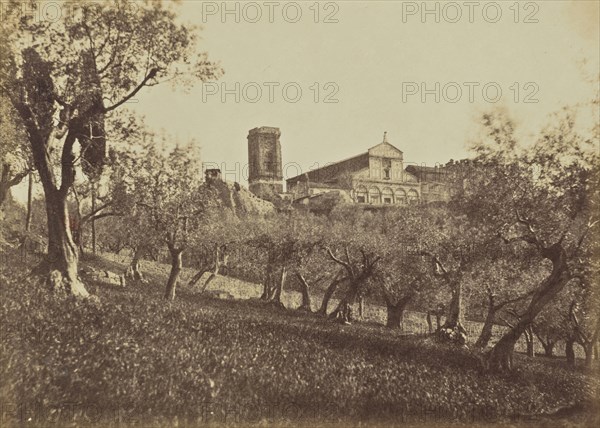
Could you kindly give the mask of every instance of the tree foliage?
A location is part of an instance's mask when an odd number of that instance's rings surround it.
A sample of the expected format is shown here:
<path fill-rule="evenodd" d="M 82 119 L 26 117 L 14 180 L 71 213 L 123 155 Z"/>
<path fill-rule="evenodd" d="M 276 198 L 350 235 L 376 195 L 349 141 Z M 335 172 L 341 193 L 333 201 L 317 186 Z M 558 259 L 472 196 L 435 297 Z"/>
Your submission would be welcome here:
<path fill-rule="evenodd" d="M 219 67 L 207 60 L 206 54 L 197 52 L 197 27 L 180 23 L 171 3 L 151 1 L 106 0 L 101 2 L 64 2 L 64 13 L 56 20 L 39 19 L 39 14 L 21 15 L 21 2 L 9 2 L 3 10 L 2 43 L 0 50 L 0 86 L 26 129 L 35 167 L 39 173 L 46 198 L 49 235 L 49 256 L 52 284 L 76 295 L 87 296 L 87 292 L 77 276 L 78 254 L 69 229 L 66 199 L 75 180 L 77 161 L 81 158 L 83 171 L 90 176 L 97 174 L 103 163 L 106 147 L 106 120 L 119 108 L 132 99 L 145 87 L 168 81 L 178 84 L 215 78 L 221 73 Z M 34 1 L 30 7 L 40 8 L 40 2 Z M 57 127 L 55 121 L 56 110 L 60 110 Z M 59 163 L 52 155 L 53 150 L 58 153 Z"/>
<path fill-rule="evenodd" d="M 585 270 L 591 259 L 585 255 L 586 249 L 596 238 L 591 231 L 596 227 L 599 197 L 600 160 L 596 147 L 598 143 L 594 135 L 588 137 L 577 128 L 573 112 L 566 110 L 557 116 L 549 126 L 542 131 L 534 143 L 528 146 L 518 143 L 513 123 L 502 111 L 484 115 L 483 120 L 484 137 L 473 146 L 476 156 L 461 197 L 461 207 L 471 220 L 494 229 L 507 245 L 526 244 L 535 252 L 545 272 L 544 278 L 532 287 L 532 295 L 514 327 L 503 337 L 490 353 L 490 364 L 495 367 L 508 367 L 514 344 L 549 302 L 572 280 L 580 276 L 580 271 Z"/>

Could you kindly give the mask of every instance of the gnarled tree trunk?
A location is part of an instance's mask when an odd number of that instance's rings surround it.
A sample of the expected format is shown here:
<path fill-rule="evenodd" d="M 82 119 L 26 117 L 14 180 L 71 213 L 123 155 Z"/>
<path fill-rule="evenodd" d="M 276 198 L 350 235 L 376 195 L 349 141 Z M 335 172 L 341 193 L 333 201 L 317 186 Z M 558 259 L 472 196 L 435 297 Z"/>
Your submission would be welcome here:
<path fill-rule="evenodd" d="M 273 250 L 268 250 L 267 266 L 266 267 L 265 278 L 263 282 L 263 292 L 260 299 L 268 302 L 272 300 L 275 294 L 277 286 L 277 282 L 274 271 L 276 264 L 277 256 Z"/>
<path fill-rule="evenodd" d="M 360 296 L 358 300 L 358 316 L 360 320 L 363 320 L 364 318 L 365 300 L 363 296 Z"/>
<path fill-rule="evenodd" d="M 0 206 L 2 206 L 7 199 L 11 185 L 9 184 L 10 180 L 10 164 L 6 163 L 1 165 L 2 169 L 0 176 Z"/>
<path fill-rule="evenodd" d="M 532 326 L 531 325 L 526 328 L 524 333 L 526 342 L 526 352 L 527 356 L 531 357 L 535 357 L 534 340 L 534 335 L 532 330 Z"/>
<path fill-rule="evenodd" d="M 348 291 L 344 297 L 340 301 L 336 308 L 329 316 L 330 319 L 334 319 L 338 321 L 343 323 L 348 324 L 353 320 L 352 307 L 356 301 L 358 297 L 358 292 L 360 284 L 356 281 L 351 281 L 349 285 Z"/>
<path fill-rule="evenodd" d="M 338 274 L 334 279 L 328 287 L 323 297 L 322 303 L 320 308 L 318 311 L 319 314 L 325 316 L 327 315 L 328 304 L 336 290 L 338 286 L 342 280 Z"/>
<path fill-rule="evenodd" d="M 556 342 L 552 340 L 548 340 L 547 342 L 541 342 L 544 349 L 544 352 L 545 356 L 549 357 L 553 357 L 554 355 L 554 349 Z"/>
<path fill-rule="evenodd" d="M 211 282 L 218 276 L 220 269 L 220 248 L 218 244 L 215 244 L 214 257 L 214 266 L 213 270 L 210 275 L 205 282 L 202 288 L 201 292 L 204 292 L 208 287 Z"/>
<path fill-rule="evenodd" d="M 309 286 L 307 281 L 305 277 L 301 273 L 297 272 L 296 275 L 300 283 L 301 289 L 302 298 L 302 302 L 298 310 L 309 312 L 313 311 L 311 310 L 311 301 L 309 291 Z"/>
<path fill-rule="evenodd" d="M 467 333 L 464 327 L 464 317 L 462 303 L 462 284 L 457 280 L 451 287 L 452 295 L 448 309 L 446 319 L 443 326 L 439 328 L 437 334 L 440 339 L 449 341 L 462 345 L 466 345 Z"/>
<path fill-rule="evenodd" d="M 33 213 L 32 205 L 33 203 L 33 172 L 29 172 L 28 177 L 27 207 L 25 225 L 25 232 L 21 246 L 21 256 L 25 262 L 26 259 L 29 236 L 31 229 Z"/>
<path fill-rule="evenodd" d="M 574 349 L 575 339 L 571 337 L 572 338 L 567 338 L 565 341 L 565 353 L 567 364 L 567 365 L 571 367 L 575 367 L 575 354 Z"/>
<path fill-rule="evenodd" d="M 464 323 L 464 319 L 462 307 L 462 287 L 461 283 L 453 284 L 452 291 L 452 295 L 450 303 L 448 307 L 447 317 L 445 322 L 442 328 L 454 328 L 460 326 Z"/>
<path fill-rule="evenodd" d="M 208 269 L 201 269 L 191 278 L 188 284 L 189 287 L 191 287 L 195 286 L 200 279 L 201 279 L 204 274 L 204 273 L 208 272 Z"/>
<path fill-rule="evenodd" d="M 284 307 L 284 306 L 281 300 L 282 291 L 287 277 L 287 270 L 286 266 L 282 266 L 279 281 L 276 283 L 274 292 L 272 297 L 270 301 L 278 306 Z"/>
<path fill-rule="evenodd" d="M 543 257 L 550 260 L 553 264 L 553 268 L 550 274 L 540 285 L 534 293 L 530 302 L 527 308 L 518 321 L 499 341 L 489 353 L 487 361 L 489 368 L 493 370 L 508 369 L 512 368 L 512 354 L 516 343 L 527 328 L 531 325 L 538 314 L 563 288 L 570 279 L 567 267 L 567 257 L 565 252 L 559 242 L 547 248 L 543 248 L 541 252 Z"/>
<path fill-rule="evenodd" d="M 401 298 L 394 302 L 389 298 L 387 296 L 385 297 L 387 310 L 387 314 L 386 327 L 391 328 L 402 328 L 404 312 L 408 304 L 412 298 L 412 294 Z"/>
<path fill-rule="evenodd" d="M 53 289 L 59 289 L 80 297 L 87 297 L 89 294 L 80 280 L 78 276 L 78 264 L 79 258 L 78 249 L 71 235 L 69 224 L 69 218 L 66 193 L 53 189 L 46 193 L 46 204 L 48 231 L 49 240 L 47 261 L 50 271 L 49 282 Z"/>
<path fill-rule="evenodd" d="M 592 368 L 593 354 L 593 343 L 587 343 L 584 345 L 582 345 L 585 355 L 585 367 L 586 369 L 590 369 Z"/>
<path fill-rule="evenodd" d="M 33 206 L 32 208 L 33 200 L 33 172 L 29 172 L 28 177 L 28 182 L 27 205 L 27 211 L 26 215 L 25 230 L 27 234 L 31 231 L 31 227 L 33 215 Z"/>
<path fill-rule="evenodd" d="M 536 333 L 536 336 L 541 344 L 544 350 L 544 355 L 547 357 L 554 357 L 554 348 L 556 344 L 556 339 L 548 334 L 545 335 L 541 333 L 537 333 L 534 326 L 534 333 Z"/>
<path fill-rule="evenodd" d="M 433 333 L 433 326 L 432 319 L 431 314 L 432 316 L 432 311 L 430 310 L 427 311 L 427 316 L 426 318 L 428 326 L 428 331 L 430 334 Z"/>
<path fill-rule="evenodd" d="M 585 366 L 587 369 L 591 369 L 595 346 L 596 346 L 600 332 L 600 316 L 597 317 L 595 329 L 592 332 L 586 331 L 585 327 L 581 325 L 577 316 L 574 311 L 575 304 L 573 303 L 570 308 L 570 317 L 574 324 L 576 341 L 581 345 L 584 350 L 585 356 Z"/>
<path fill-rule="evenodd" d="M 95 217 L 92 216 L 91 221 L 92 244 L 92 252 L 94 255 L 97 254 L 97 245 L 96 228 L 96 224 Z M 92 180 L 91 187 L 91 206 L 92 212 L 96 212 L 96 184 L 94 180 Z"/>
<path fill-rule="evenodd" d="M 350 253 L 348 247 L 345 247 L 345 261 L 335 256 L 329 248 L 326 249 L 329 256 L 334 262 L 342 266 L 347 275 L 348 282 L 348 288 L 346 294 L 341 300 L 338 306 L 329 317 L 347 324 L 352 320 L 352 307 L 356 301 L 360 296 L 361 290 L 361 286 L 374 274 L 374 270 L 381 257 L 372 253 L 368 254 L 363 249 L 359 249 L 362 256 L 360 263 L 351 262 Z"/>
<path fill-rule="evenodd" d="M 144 251 L 142 247 L 140 246 L 135 249 L 133 257 L 131 262 L 126 271 L 125 275 L 127 279 L 135 281 L 144 281 L 143 275 L 140 270 L 140 261 Z"/>
<path fill-rule="evenodd" d="M 273 298 L 276 286 L 274 277 L 273 266 L 269 263 L 266 270 L 265 278 L 263 282 L 263 292 L 260 299 L 265 301 L 269 301 Z"/>
<path fill-rule="evenodd" d="M 180 273 L 182 269 L 182 256 L 183 250 L 174 247 L 170 245 L 169 250 L 171 258 L 171 269 L 169 277 L 167 283 L 165 294 L 165 299 L 170 300 L 174 300 L 176 292 L 176 287 L 178 278 Z"/>
<path fill-rule="evenodd" d="M 492 336 L 493 328 L 495 317 L 496 311 L 493 309 L 493 304 L 488 307 L 488 311 L 480 335 L 475 343 L 475 347 L 481 349 L 485 348 L 488 344 Z"/>
<path fill-rule="evenodd" d="M 488 286 L 488 301 L 486 318 L 480 335 L 474 346 L 480 349 L 486 348 L 492 336 L 495 319 L 498 312 L 500 310 L 508 304 L 522 300 L 530 294 L 524 294 L 511 299 L 506 300 L 500 303 L 496 303 L 495 296 L 491 288 Z"/>
<path fill-rule="evenodd" d="M 194 287 L 206 272 L 214 271 L 216 267 L 214 266 L 213 261 L 209 257 L 207 253 L 200 249 L 200 265 L 197 272 L 190 280 L 187 287 Z"/>

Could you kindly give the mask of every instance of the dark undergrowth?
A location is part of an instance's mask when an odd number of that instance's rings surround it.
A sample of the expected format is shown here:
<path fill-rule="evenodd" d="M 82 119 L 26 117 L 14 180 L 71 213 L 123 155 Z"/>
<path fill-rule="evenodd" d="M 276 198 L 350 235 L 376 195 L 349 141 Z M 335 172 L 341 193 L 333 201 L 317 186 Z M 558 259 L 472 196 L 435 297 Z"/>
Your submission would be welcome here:
<path fill-rule="evenodd" d="M 213 299 L 181 289 L 174 303 L 163 301 L 163 283 L 154 277 L 148 285 L 129 285 L 124 289 L 89 283 L 88 288 L 98 299 L 78 300 L 52 294 L 31 277 L 16 257 L 4 253 L 0 274 L 2 341 L 0 358 L 2 426 L 124 426 L 178 426 L 250 424 L 303 425 L 355 425 L 361 422 L 385 425 L 499 424 L 543 426 L 599 426 L 594 404 L 598 388 L 598 377 L 568 369 L 555 362 L 515 355 L 516 370 L 501 375 L 483 372 L 478 356 L 465 349 L 447 347 L 426 336 L 405 336 L 380 326 L 367 324 L 339 325 L 312 314 L 272 307 L 255 300 L 238 301 Z M 106 267 L 106 261 L 93 260 L 86 263 Z"/>

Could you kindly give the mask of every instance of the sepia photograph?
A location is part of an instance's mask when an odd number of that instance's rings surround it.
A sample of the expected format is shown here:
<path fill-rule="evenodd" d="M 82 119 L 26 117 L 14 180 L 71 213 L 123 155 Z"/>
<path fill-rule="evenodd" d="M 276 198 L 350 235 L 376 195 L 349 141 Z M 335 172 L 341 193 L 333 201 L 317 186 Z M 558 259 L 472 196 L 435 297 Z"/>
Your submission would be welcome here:
<path fill-rule="evenodd" d="M 119 0 L 0 0 L 0 427 L 111 427 L 427 427 L 586 428 L 600 425 L 600 0 L 310 0 L 288 1 Z"/>

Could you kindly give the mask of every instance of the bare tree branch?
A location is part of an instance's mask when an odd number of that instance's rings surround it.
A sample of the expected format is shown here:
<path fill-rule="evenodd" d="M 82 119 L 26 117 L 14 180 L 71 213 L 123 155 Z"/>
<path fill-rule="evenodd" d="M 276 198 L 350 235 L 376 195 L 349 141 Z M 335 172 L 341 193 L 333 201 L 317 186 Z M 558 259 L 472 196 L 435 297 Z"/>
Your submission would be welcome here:
<path fill-rule="evenodd" d="M 495 310 L 499 310 L 506 306 L 506 305 L 518 302 L 527 298 L 534 294 L 535 290 L 532 290 L 528 292 L 511 299 L 501 302 L 495 305 L 494 308 Z"/>
<path fill-rule="evenodd" d="M 518 209 L 515 209 L 516 219 L 517 217 L 517 222 L 526 226 L 530 236 L 523 236 L 519 238 L 524 241 L 535 245 L 539 248 L 543 248 L 542 244 L 538 237 L 534 228 L 530 221 L 522 216 L 521 215 Z"/>
<path fill-rule="evenodd" d="M 111 106 L 104 108 L 104 113 L 109 112 L 116 109 L 127 102 L 137 94 L 147 83 L 147 82 L 155 77 L 159 70 L 158 68 L 152 68 L 145 78 L 141 81 L 139 85 L 135 88 L 126 96 L 120 101 L 116 103 Z"/>
<path fill-rule="evenodd" d="M 325 248 L 329 256 L 334 262 L 339 264 L 345 268 L 352 278 L 354 276 L 354 274 L 351 267 L 349 263 L 345 262 L 334 255 L 330 248 L 328 247 Z"/>

